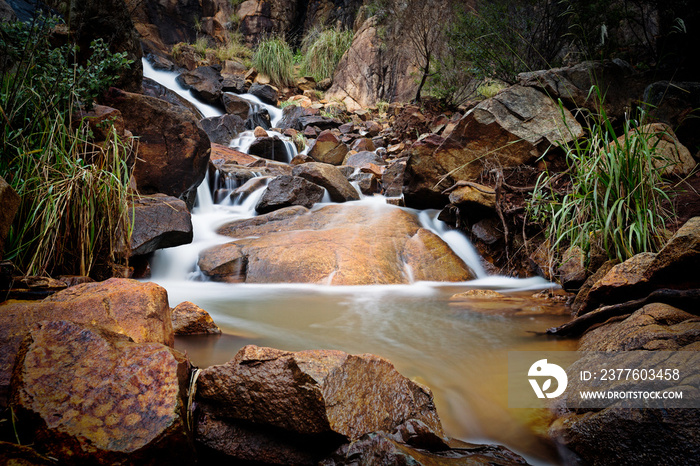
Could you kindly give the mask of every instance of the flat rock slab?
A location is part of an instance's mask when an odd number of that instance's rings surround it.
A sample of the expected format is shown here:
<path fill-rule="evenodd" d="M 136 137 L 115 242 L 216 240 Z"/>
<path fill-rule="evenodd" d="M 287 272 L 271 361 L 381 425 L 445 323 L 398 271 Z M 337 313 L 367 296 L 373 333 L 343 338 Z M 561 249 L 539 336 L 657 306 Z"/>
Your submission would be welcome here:
<path fill-rule="evenodd" d="M 22 433 L 44 454 L 72 463 L 101 464 L 128 463 L 149 464 L 162 463 L 185 464 L 193 459 L 182 415 L 184 406 L 182 394 L 189 377 L 189 363 L 182 354 L 160 343 L 136 343 L 125 336 L 97 328 L 64 321 L 44 321 L 34 325 L 21 346 L 13 374 L 11 401 Z"/>
<path fill-rule="evenodd" d="M 332 205 L 305 214 L 295 211 L 284 210 L 280 215 L 267 217 L 253 222 L 245 220 L 224 225 L 219 232 L 241 240 L 207 249 L 200 254 L 199 265 L 203 272 L 214 280 L 227 281 L 244 281 L 250 283 L 320 283 L 340 285 L 393 284 L 409 283 L 415 280 L 438 281 L 464 281 L 473 278 L 472 273 L 460 258 L 456 256 L 447 244 L 431 232 L 423 229 L 414 215 L 394 206 Z"/>

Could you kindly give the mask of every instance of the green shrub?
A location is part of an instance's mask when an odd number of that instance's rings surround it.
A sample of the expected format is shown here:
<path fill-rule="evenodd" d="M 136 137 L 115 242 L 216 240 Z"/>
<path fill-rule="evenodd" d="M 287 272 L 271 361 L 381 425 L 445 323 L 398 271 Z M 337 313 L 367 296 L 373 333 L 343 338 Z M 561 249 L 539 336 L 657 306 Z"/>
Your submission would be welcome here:
<path fill-rule="evenodd" d="M 6 257 L 12 260 L 19 269 L 28 274 L 63 273 L 88 275 L 98 262 L 105 263 L 118 259 L 118 250 L 128 241 L 131 229 L 126 200 L 129 183 L 130 142 L 120 140 L 112 126 L 107 128 L 108 138 L 98 144 L 92 142 L 92 135 L 86 123 L 72 120 L 79 106 L 90 107 L 94 99 L 118 78 L 118 71 L 129 64 L 125 54 L 111 54 L 101 40 L 91 44 L 92 53 L 85 64 L 75 62 L 76 48 L 70 44 L 59 46 L 52 45 L 52 32 L 59 20 L 52 18 L 38 18 L 29 25 L 21 23 L 3 23 L 0 27 L 0 54 L 3 58 L 0 85 L 0 117 L 3 121 L 0 136 L 0 173 L 21 196 L 21 205 L 6 241 Z"/>
<path fill-rule="evenodd" d="M 348 30 L 330 29 L 320 31 L 311 31 L 304 39 L 302 45 L 303 52 L 302 67 L 303 73 L 314 78 L 317 82 L 332 77 L 340 60 L 346 51 L 350 48 L 353 38 L 353 32 Z"/>
<path fill-rule="evenodd" d="M 659 138 L 642 130 L 640 122 L 629 120 L 625 122 L 620 141 L 606 113 L 602 110 L 588 119 L 587 137 L 564 145 L 568 165 L 569 189 L 558 190 L 553 186 L 562 175 L 543 174 L 539 180 L 528 207 L 531 217 L 547 226 L 547 235 L 555 252 L 565 246 L 578 246 L 588 252 L 594 241 L 607 252 L 610 258 L 624 260 L 640 252 L 657 251 L 666 241 L 666 224 L 672 216 L 666 185 L 662 177 L 665 167 L 661 165 L 655 149 Z"/>
<path fill-rule="evenodd" d="M 273 84 L 280 87 L 292 85 L 294 80 L 293 78 L 294 56 L 290 47 L 285 40 L 279 37 L 271 37 L 260 42 L 257 47 L 253 56 L 252 63 L 258 72 L 269 76 Z"/>
<path fill-rule="evenodd" d="M 229 40 L 227 44 L 219 47 L 214 50 L 217 57 L 220 61 L 230 60 L 236 58 L 249 59 L 253 56 L 252 50 L 243 43 L 243 39 L 241 33 L 229 33 Z"/>

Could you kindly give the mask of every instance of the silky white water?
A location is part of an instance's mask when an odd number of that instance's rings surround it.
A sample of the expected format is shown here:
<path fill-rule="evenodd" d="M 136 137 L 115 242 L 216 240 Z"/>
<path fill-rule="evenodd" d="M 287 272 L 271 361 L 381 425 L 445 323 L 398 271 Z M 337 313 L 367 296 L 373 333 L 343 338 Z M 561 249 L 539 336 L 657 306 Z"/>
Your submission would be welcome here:
<path fill-rule="evenodd" d="M 560 462 L 556 450 L 534 433 L 534 427 L 540 426 L 539 411 L 507 408 L 507 351 L 572 350 L 576 342 L 546 339 L 533 333 L 565 322 L 569 317 L 544 314 L 513 317 L 512 303 L 505 303 L 499 312 L 455 304 L 449 297 L 469 289 L 495 289 L 512 296 L 529 298 L 535 291 L 552 286 L 541 278 L 519 279 L 486 275 L 475 250 L 466 237 L 437 220 L 435 211 L 414 211 L 423 226 L 437 234 L 470 266 L 478 279 L 462 283 L 418 283 L 384 286 L 335 286 L 304 284 L 283 284 L 261 285 L 215 283 L 205 280 L 195 264 L 202 249 L 233 240 L 215 233 L 218 227 L 233 220 L 253 217 L 262 189 L 234 202 L 227 196 L 218 203 L 214 202 L 205 181 L 198 190 L 197 204 L 193 212 L 194 239 L 191 244 L 156 252 L 152 261 L 152 280 L 167 289 L 171 306 L 188 300 L 207 310 L 225 333 L 219 337 L 181 337 L 175 344 L 188 353 L 197 366 L 225 363 L 245 344 L 254 344 L 288 350 L 335 349 L 353 353 L 373 353 L 389 359 L 402 374 L 430 387 L 434 394 L 437 408 L 448 435 L 468 441 L 503 444 L 528 458 L 533 463 L 549 464 Z M 386 205 L 385 199 L 380 196 L 364 197 L 354 203 Z M 245 134 L 231 145 L 243 148 Z M 534 300 L 532 306 L 547 305 Z"/>

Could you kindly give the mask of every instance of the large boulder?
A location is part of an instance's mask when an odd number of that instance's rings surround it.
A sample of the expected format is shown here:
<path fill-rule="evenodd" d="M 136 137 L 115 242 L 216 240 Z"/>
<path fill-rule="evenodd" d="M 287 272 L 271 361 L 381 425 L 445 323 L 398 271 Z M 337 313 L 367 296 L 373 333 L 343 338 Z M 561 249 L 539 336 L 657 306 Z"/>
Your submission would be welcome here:
<path fill-rule="evenodd" d="M 248 150 L 249 154 L 258 156 L 267 159 L 282 162 L 287 162 L 290 158 L 285 143 L 277 136 L 265 136 L 261 137 L 257 137 L 250 146 Z"/>
<path fill-rule="evenodd" d="M 186 71 L 177 76 L 176 81 L 185 88 L 191 90 L 194 95 L 205 102 L 214 105 L 220 105 L 220 101 L 223 93 L 223 78 L 220 73 L 220 66 L 203 66 L 191 71 Z"/>
<path fill-rule="evenodd" d="M 420 208 L 441 207 L 447 203 L 447 196 L 441 193 L 459 181 L 476 181 L 486 166 L 514 167 L 533 162 L 553 146 L 560 143 L 569 142 L 583 135 L 583 129 L 568 110 L 559 108 L 550 97 L 532 88 L 513 86 L 482 102 L 463 116 L 452 131 L 441 136 L 431 135 L 415 143 L 411 149 L 406 169 L 407 178 L 404 193 L 407 205 Z"/>
<path fill-rule="evenodd" d="M 156 250 L 191 243 L 193 236 L 191 216 L 184 201 L 162 194 L 146 196 L 140 196 L 132 198 L 130 203 L 129 212 L 133 222 L 133 229 L 130 240 L 130 256 L 147 254 Z"/>
<path fill-rule="evenodd" d="M 43 321 L 32 326 L 19 351 L 12 379 L 11 404 L 23 442 L 32 443 L 37 450 L 62 462 L 74 464 L 157 463 L 190 464 L 194 455 L 186 430 L 185 396 L 189 375 L 189 362 L 183 354 L 159 343 L 136 343 L 126 336 L 95 327 L 82 325 L 67 321 Z"/>
<path fill-rule="evenodd" d="M 540 89 L 554 99 L 561 99 L 568 108 L 579 108 L 583 107 L 598 110 L 600 101 L 597 93 L 591 91 L 592 85 L 597 85 L 601 96 L 604 96 L 603 107 L 608 117 L 620 122 L 624 120 L 625 114 L 630 108 L 634 108 L 644 91 L 645 82 L 643 77 L 639 74 L 627 63 L 621 59 L 598 61 L 587 61 L 568 67 L 522 73 L 518 75 L 518 81 L 520 85 Z"/>
<path fill-rule="evenodd" d="M 296 353 L 249 345 L 240 350 L 234 359 L 223 365 L 209 367 L 200 373 L 197 383 L 197 401 L 201 410 L 210 417 L 230 425 L 255 430 L 258 436 L 280 435 L 297 440 L 295 450 L 312 455 L 317 454 L 316 461 L 332 451 L 343 441 L 354 441 L 368 433 L 378 431 L 391 431 L 408 420 L 419 420 L 440 439 L 444 434 L 429 389 L 409 380 L 398 373 L 389 361 L 370 354 L 352 355 L 338 351 L 324 350 L 301 351 Z M 225 440 L 211 434 L 218 432 L 200 423 L 197 429 L 197 438 L 200 443 L 215 448 Z M 225 452 L 239 460 L 252 460 L 260 457 L 245 457 L 242 450 Z M 309 443 L 315 444 L 313 450 L 308 451 Z"/>
<path fill-rule="evenodd" d="M 142 84 L 142 93 L 148 96 L 155 97 L 181 107 L 183 107 L 192 112 L 196 119 L 200 120 L 203 116 L 197 107 L 191 102 L 179 94 L 148 77 L 144 77 Z"/>
<path fill-rule="evenodd" d="M 15 216 L 19 208 L 21 199 L 12 187 L 0 176 L 0 259 L 2 259 L 6 239 Z"/>
<path fill-rule="evenodd" d="M 255 222 L 246 220 L 233 222 L 222 227 L 219 232 L 235 238 L 244 238 L 228 244 L 214 247 L 201 253 L 199 264 L 203 272 L 216 280 L 243 281 L 250 283 L 321 283 L 339 285 L 393 284 L 409 283 L 414 279 L 433 281 L 462 281 L 474 278 L 469 269 L 440 238 L 422 229 L 415 215 L 393 206 L 331 205 L 301 216 L 285 210 L 285 217 L 260 219 Z"/>
<path fill-rule="evenodd" d="M 245 121 L 238 115 L 225 114 L 221 116 L 205 118 L 200 121 L 201 126 L 207 134 L 212 143 L 227 145 L 242 132 L 245 130 Z"/>
<path fill-rule="evenodd" d="M 65 289 L 39 302 L 6 302 L 0 306 L 0 406 L 4 405 L 13 365 L 21 342 L 34 323 L 44 320 L 69 320 L 77 323 L 96 325 L 111 331 L 125 335 L 138 343 L 150 341 L 172 346 L 174 339 L 167 294 L 164 288 L 152 283 L 142 283 L 132 280 L 114 278 L 103 282 L 82 284 Z"/>
<path fill-rule="evenodd" d="M 580 456 L 584 464 L 600 465 L 609 464 L 685 464 L 694 463 L 700 454 L 700 420 L 695 409 L 632 409 L 624 405 L 629 400 L 622 400 L 604 409 L 557 410 L 558 417 L 552 425 L 549 432 L 554 439 Z M 585 334 L 581 339 L 579 349 L 584 352 L 593 351 L 617 352 L 624 351 L 687 351 L 691 359 L 700 346 L 700 317 L 665 304 L 651 303 L 638 310 L 624 320 L 612 319 Z M 700 367 L 689 360 L 681 372 L 681 378 L 668 389 L 682 388 L 684 399 L 698 399 L 697 381 L 700 374 Z M 570 390 L 577 390 L 580 383 L 577 377 L 569 377 Z M 656 358 L 649 358 L 650 370 Z"/>
<path fill-rule="evenodd" d="M 641 139 L 642 139 L 649 148 L 654 150 L 654 158 L 652 162 L 655 168 L 661 171 L 664 176 L 675 175 L 682 177 L 689 175 L 695 167 L 696 163 L 687 147 L 680 143 L 671 127 L 663 123 L 654 123 L 641 126 L 637 128 L 630 130 L 627 136 L 620 136 L 617 141 L 623 147 L 625 147 L 627 137 L 631 137 L 634 142 L 636 134 Z M 635 144 L 640 144 L 640 142 L 635 142 Z"/>
<path fill-rule="evenodd" d="M 113 88 L 109 92 L 107 98 L 109 105 L 120 110 L 124 118 L 126 128 L 139 138 L 138 157 L 133 170 L 133 175 L 140 193 L 145 194 L 163 193 L 172 196 L 182 198 L 195 191 L 205 176 L 210 153 L 210 141 L 191 112 L 162 100 L 152 97 L 126 92 Z"/>
<path fill-rule="evenodd" d="M 319 135 L 311 147 L 308 154 L 315 160 L 319 162 L 335 165 L 341 165 L 343 162 L 348 150 L 347 146 L 341 141 L 329 130 L 324 130 Z"/>
<path fill-rule="evenodd" d="M 295 205 L 303 206 L 309 208 L 322 200 L 324 193 L 323 188 L 303 178 L 297 176 L 281 175 L 271 180 L 255 208 L 258 213 L 268 213 L 274 210 Z"/>
<path fill-rule="evenodd" d="M 226 113 L 238 116 L 245 121 L 248 117 L 251 110 L 251 105 L 250 101 L 229 92 L 225 92 L 222 96 L 222 102 L 224 106 Z"/>
<path fill-rule="evenodd" d="M 415 60 L 409 48 L 401 47 L 386 47 L 377 18 L 373 17 L 365 21 L 354 37 L 352 45 L 340 61 L 333 79 L 333 84 L 326 93 L 326 99 L 338 99 L 345 103 L 348 110 L 352 111 L 373 106 L 379 101 L 407 101 L 413 99 L 418 85 L 410 76 L 419 71 L 414 64 Z"/>
<path fill-rule="evenodd" d="M 254 83 L 250 88 L 248 92 L 253 95 L 259 98 L 263 102 L 272 105 L 277 105 L 278 94 L 278 90 L 274 87 L 268 84 L 264 84 Z"/>
<path fill-rule="evenodd" d="M 325 188 L 328 192 L 333 202 L 343 202 L 355 200 L 359 200 L 360 197 L 357 191 L 342 174 L 338 168 L 329 164 L 310 162 L 293 167 L 293 176 L 299 176 Z"/>

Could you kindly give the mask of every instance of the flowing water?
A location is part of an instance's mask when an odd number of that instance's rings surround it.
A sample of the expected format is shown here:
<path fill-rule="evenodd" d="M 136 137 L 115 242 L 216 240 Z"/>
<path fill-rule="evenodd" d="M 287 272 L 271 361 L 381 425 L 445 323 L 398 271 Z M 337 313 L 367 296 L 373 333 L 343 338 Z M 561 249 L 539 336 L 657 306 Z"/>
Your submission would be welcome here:
<path fill-rule="evenodd" d="M 462 283 L 418 283 L 384 286 L 334 286 L 299 284 L 254 285 L 216 283 L 204 280 L 196 265 L 199 252 L 209 246 L 232 240 L 215 233 L 217 227 L 231 220 L 251 217 L 262 189 L 234 202 L 227 195 L 214 204 L 206 182 L 199 187 L 196 207 L 193 213 L 194 239 L 192 244 L 157 252 L 152 262 L 153 281 L 167 288 L 171 307 L 183 301 L 191 301 L 208 311 L 225 333 L 218 337 L 180 337 L 175 345 L 188 353 L 194 364 L 201 367 L 227 362 L 243 345 L 252 344 L 294 351 L 308 349 L 335 349 L 353 353 L 373 353 L 389 359 L 402 374 L 426 385 L 433 391 L 437 408 L 448 435 L 468 441 L 504 444 L 537 464 L 559 463 L 559 457 L 554 448 L 536 432 L 545 426 L 544 412 L 534 410 L 509 409 L 507 405 L 507 363 L 509 351 L 573 350 L 576 342 L 550 339 L 533 334 L 568 321 L 561 308 L 529 297 L 538 290 L 551 287 L 550 283 L 538 278 L 523 279 L 489 276 L 483 270 L 477 253 L 465 237 L 436 219 L 436 211 L 415 212 L 424 227 L 441 236 L 474 271 L 478 279 Z M 471 305 L 450 300 L 450 296 L 471 289 L 493 289 L 524 300 L 505 300 Z M 364 198 L 356 203 L 385 204 L 384 198 L 378 196 Z M 244 134 L 230 145 L 244 148 L 250 135 Z M 561 314 L 555 315 L 540 311 L 550 307 Z M 279 118 L 272 106 L 269 110 L 274 122 Z M 167 86 L 170 81 L 149 75 Z M 535 312 L 514 313 L 523 309 Z"/>

